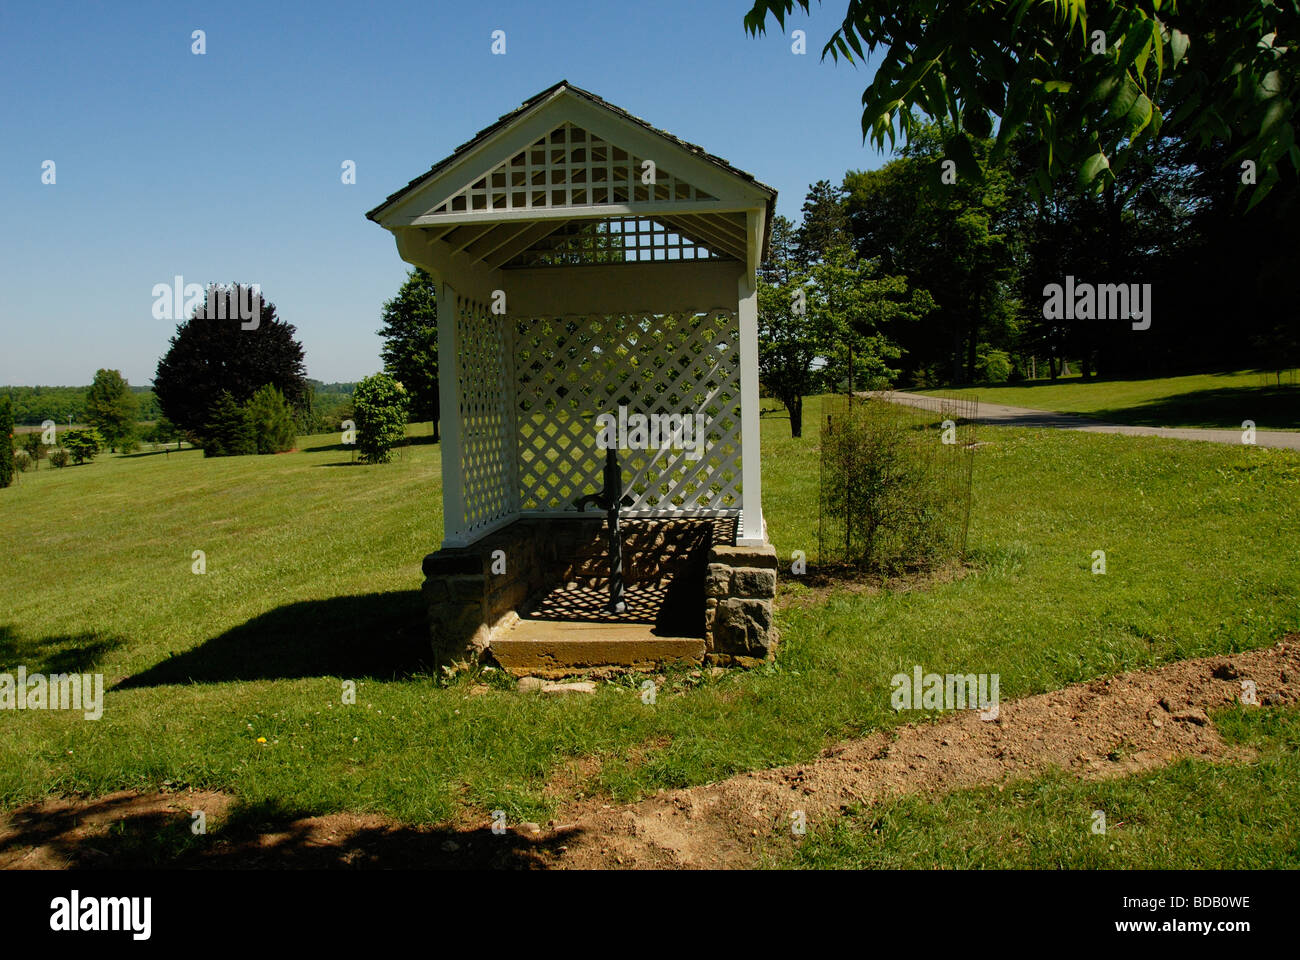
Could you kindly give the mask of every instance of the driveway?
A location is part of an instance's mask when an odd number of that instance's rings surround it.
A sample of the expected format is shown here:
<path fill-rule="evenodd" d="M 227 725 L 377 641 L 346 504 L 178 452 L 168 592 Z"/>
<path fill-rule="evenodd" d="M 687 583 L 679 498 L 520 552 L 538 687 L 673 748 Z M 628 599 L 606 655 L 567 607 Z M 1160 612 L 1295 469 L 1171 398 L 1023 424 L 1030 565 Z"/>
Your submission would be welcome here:
<path fill-rule="evenodd" d="M 1241 445 L 1243 431 L 1239 429 L 1215 429 L 1152 427 L 1108 423 L 1077 415 L 982 402 L 978 406 L 977 422 L 1003 426 L 1062 429 L 1211 442 L 1234 445 Z M 1256 430 L 1255 439 L 1256 446 L 1300 450 L 1300 432 L 1264 431 Z M 886 396 L 894 402 L 938 412 L 943 398 L 902 392 L 894 392 L 886 394 L 876 393 L 873 396 Z"/>

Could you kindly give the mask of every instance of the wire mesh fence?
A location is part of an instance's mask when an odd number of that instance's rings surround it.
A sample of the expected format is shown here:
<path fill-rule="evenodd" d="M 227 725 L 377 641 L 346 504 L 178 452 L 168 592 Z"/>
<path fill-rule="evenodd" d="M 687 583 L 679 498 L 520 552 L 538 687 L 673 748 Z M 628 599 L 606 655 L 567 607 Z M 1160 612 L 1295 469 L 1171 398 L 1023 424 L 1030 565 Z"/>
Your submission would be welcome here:
<path fill-rule="evenodd" d="M 847 566 L 868 572 L 887 573 L 931 565 L 964 556 L 969 528 L 978 400 L 971 398 L 909 398 L 908 404 L 894 403 L 888 393 L 865 397 L 838 397 L 826 403 L 822 422 L 818 538 L 818 563 L 825 566 Z"/>

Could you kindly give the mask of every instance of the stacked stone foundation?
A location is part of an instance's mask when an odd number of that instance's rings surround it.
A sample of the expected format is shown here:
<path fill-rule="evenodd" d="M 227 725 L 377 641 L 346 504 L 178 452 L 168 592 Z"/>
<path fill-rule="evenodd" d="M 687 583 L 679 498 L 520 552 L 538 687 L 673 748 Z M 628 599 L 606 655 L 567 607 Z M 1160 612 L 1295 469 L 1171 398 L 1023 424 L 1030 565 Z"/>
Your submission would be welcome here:
<path fill-rule="evenodd" d="M 581 517 L 521 519 L 467 547 L 442 549 L 425 557 L 423 592 L 434 659 L 438 665 L 489 657 L 494 634 L 555 587 L 608 589 L 607 534 L 603 515 L 592 513 Z M 772 611 L 776 580 L 776 556 L 773 547 L 735 547 L 736 521 L 728 518 L 669 518 L 622 520 L 624 573 L 626 585 L 651 584 L 665 589 L 663 607 L 674 615 L 674 629 L 679 635 L 704 637 L 705 659 L 720 665 L 747 664 L 772 658 L 777 640 Z"/>

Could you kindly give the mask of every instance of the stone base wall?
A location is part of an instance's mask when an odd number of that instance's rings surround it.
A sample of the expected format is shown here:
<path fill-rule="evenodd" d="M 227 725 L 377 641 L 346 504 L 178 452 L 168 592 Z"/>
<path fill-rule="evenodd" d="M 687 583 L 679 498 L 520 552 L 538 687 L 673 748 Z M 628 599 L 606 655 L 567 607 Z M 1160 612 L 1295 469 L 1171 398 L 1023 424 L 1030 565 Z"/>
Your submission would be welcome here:
<path fill-rule="evenodd" d="M 754 547 L 719 544 L 711 548 L 705 584 L 706 604 L 706 648 L 710 661 L 725 664 L 738 663 L 743 664 L 771 660 L 774 656 L 779 637 L 773 618 L 777 564 L 775 548 L 770 544 Z"/>
<path fill-rule="evenodd" d="M 595 589 L 608 588 L 607 536 L 603 514 L 593 512 L 567 519 L 521 519 L 465 548 L 442 549 L 425 557 L 423 593 L 435 663 L 444 664 L 481 656 L 489 649 L 494 629 L 554 587 L 569 584 Z M 772 620 L 772 602 L 775 595 L 776 556 L 773 547 L 734 547 L 736 525 L 733 519 L 631 519 L 622 521 L 625 581 L 628 586 L 645 583 L 668 587 L 664 603 L 675 611 L 699 610 L 685 621 L 686 636 L 704 636 L 708 657 L 717 664 L 771 659 L 777 639 Z"/>
<path fill-rule="evenodd" d="M 599 537 L 603 529 L 603 517 L 594 514 L 569 520 L 519 520 L 465 548 L 444 548 L 423 558 L 424 580 L 422 591 L 428 616 L 431 644 L 436 664 L 443 664 L 484 654 L 490 644 L 491 631 L 502 619 L 525 604 L 533 596 L 554 584 L 556 572 L 568 564 L 581 546 Z"/>

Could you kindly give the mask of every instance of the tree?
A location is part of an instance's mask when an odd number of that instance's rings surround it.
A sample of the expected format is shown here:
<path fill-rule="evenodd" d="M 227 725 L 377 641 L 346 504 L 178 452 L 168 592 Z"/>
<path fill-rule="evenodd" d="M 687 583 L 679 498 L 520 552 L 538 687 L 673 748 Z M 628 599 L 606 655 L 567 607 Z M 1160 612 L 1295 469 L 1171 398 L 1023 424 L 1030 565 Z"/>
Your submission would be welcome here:
<path fill-rule="evenodd" d="M 209 286 L 207 300 L 196 308 L 192 316 L 179 325 L 167 352 L 159 361 L 153 387 L 165 416 L 190 435 L 202 435 L 215 399 L 226 391 L 237 405 L 246 402 L 262 385 L 273 385 L 295 409 L 305 403 L 307 388 L 302 345 L 295 339 L 296 327 L 277 319 L 275 305 L 264 300 L 250 288 L 240 286 L 222 287 Z M 253 316 L 246 322 L 239 317 L 240 304 L 253 307 Z"/>
<path fill-rule="evenodd" d="M 354 394 L 355 416 L 358 447 L 363 461 L 370 463 L 386 463 L 392 459 L 391 448 L 405 437 L 408 403 L 408 395 L 402 384 L 385 373 L 377 373 L 358 382 Z"/>
<path fill-rule="evenodd" d="M 96 372 L 85 401 L 87 422 L 101 433 L 110 448 L 114 450 L 133 435 L 138 406 L 136 397 L 130 390 L 127 382 L 117 370 L 101 369 Z"/>
<path fill-rule="evenodd" d="M 842 24 L 825 46 L 821 55 L 856 63 L 879 51 L 873 77 L 862 95 L 861 132 L 880 148 L 900 132 L 909 140 L 929 116 L 947 131 L 949 155 L 968 177 L 980 175 L 971 140 L 992 136 L 996 122 L 999 153 L 1024 129 L 1033 142 L 1031 186 L 1044 194 L 1053 180 L 1068 172 L 1100 191 L 1146 142 L 1164 133 L 1189 144 L 1227 143 L 1231 166 L 1250 160 L 1258 165 L 1260 180 L 1250 199 L 1256 204 L 1279 178 L 1283 159 L 1300 172 L 1294 125 L 1300 94 L 1300 47 L 1295 43 L 1298 11 L 1295 2 L 1205 3 L 1171 0 L 1094 0 L 1086 9 L 1083 0 L 999 0 L 971 5 L 938 0 L 849 0 Z M 782 28 L 796 0 L 756 0 L 744 21 L 748 33 L 762 33 L 771 14 Z M 806 14 L 811 0 L 797 0 Z"/>
<path fill-rule="evenodd" d="M 10 398 L 6 395 L 0 397 L 0 488 L 8 487 L 12 482 L 14 471 L 13 440 L 13 423 L 12 408 Z"/>
<path fill-rule="evenodd" d="M 976 380 L 980 345 L 1007 346 L 1014 333 L 1014 320 L 1019 307 L 1016 286 L 1022 259 L 1018 245 L 1026 200 L 1015 193 L 1009 161 L 986 160 L 987 174 L 981 178 L 944 177 L 944 148 L 940 130 L 932 127 L 918 131 L 901 157 L 874 171 L 850 171 L 845 178 L 849 222 L 860 258 L 878 258 L 883 273 L 905 274 L 911 284 L 932 294 L 937 309 L 924 325 L 899 330 L 899 341 L 909 355 L 907 370 L 917 382 Z M 992 146 L 986 140 L 975 147 L 986 158 Z"/>
<path fill-rule="evenodd" d="M 933 299 L 923 290 L 909 291 L 907 279 L 901 275 L 876 277 L 877 264 L 859 258 L 845 243 L 834 244 L 806 271 L 800 271 L 796 260 L 795 228 L 785 217 L 774 219 L 768 259 L 758 270 L 758 319 L 760 379 L 767 390 L 784 404 L 790 415 L 792 437 L 802 437 L 803 398 L 813 391 L 819 362 L 834 379 L 852 379 L 856 373 L 870 380 L 892 379 L 898 372 L 888 365 L 902 354 L 893 337 L 902 329 L 934 309 Z"/>
<path fill-rule="evenodd" d="M 229 391 L 222 391 L 212 406 L 202 432 L 202 441 L 205 457 L 252 455 L 258 452 L 252 425 L 245 409 L 239 405 Z"/>
<path fill-rule="evenodd" d="M 283 396 L 274 386 L 266 385 L 256 391 L 244 408 L 252 431 L 256 454 L 278 453 L 292 449 L 297 437 L 293 413 Z"/>
<path fill-rule="evenodd" d="M 860 259 L 849 246 L 841 244 L 828 250 L 822 262 L 813 266 L 810 272 L 809 316 L 824 338 L 824 354 L 833 383 L 844 378 L 851 394 L 860 385 L 868 386 L 893 381 L 899 371 L 889 365 L 903 353 L 891 336 L 899 327 L 922 317 L 934 309 L 934 299 L 924 290 L 909 291 L 906 277 L 899 275 L 875 277 L 878 268 L 874 262 Z"/>
<path fill-rule="evenodd" d="M 850 236 L 843 189 L 826 180 L 821 180 L 811 186 L 801 209 L 802 221 L 796 232 L 797 260 L 800 265 L 806 267 L 822 259 L 830 248 L 849 242 Z"/>
<path fill-rule="evenodd" d="M 435 440 L 439 435 L 439 377 L 437 343 L 437 288 L 431 276 L 420 268 L 414 268 L 409 274 L 396 296 L 384 303 L 381 318 L 384 325 L 377 333 L 385 340 L 381 352 L 385 372 L 404 385 L 410 399 L 410 415 L 417 421 L 432 420 Z"/>
<path fill-rule="evenodd" d="M 822 339 L 806 315 L 806 292 L 802 288 L 805 281 L 798 265 L 799 253 L 796 227 L 786 218 L 778 215 L 773 221 L 769 244 L 769 258 L 759 265 L 757 282 L 759 361 L 760 380 L 769 393 L 782 402 L 790 416 L 791 437 L 802 437 L 803 398 L 812 392 L 814 364 L 823 345 Z"/>
<path fill-rule="evenodd" d="M 70 430 L 64 433 L 62 444 L 63 448 L 67 450 L 76 464 L 82 464 L 90 461 L 107 446 L 105 439 L 95 427 L 86 429 Z"/>
<path fill-rule="evenodd" d="M 39 469 L 39 460 L 43 445 L 40 432 L 33 430 L 24 435 L 21 442 L 22 449 L 27 453 L 34 469 Z"/>

